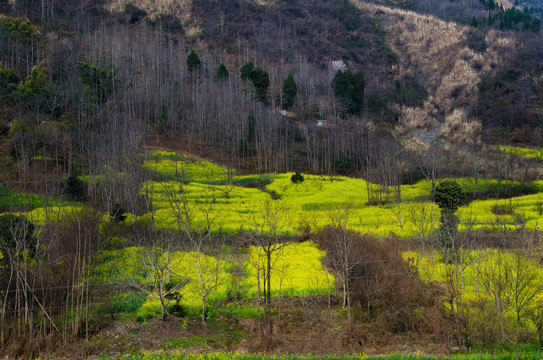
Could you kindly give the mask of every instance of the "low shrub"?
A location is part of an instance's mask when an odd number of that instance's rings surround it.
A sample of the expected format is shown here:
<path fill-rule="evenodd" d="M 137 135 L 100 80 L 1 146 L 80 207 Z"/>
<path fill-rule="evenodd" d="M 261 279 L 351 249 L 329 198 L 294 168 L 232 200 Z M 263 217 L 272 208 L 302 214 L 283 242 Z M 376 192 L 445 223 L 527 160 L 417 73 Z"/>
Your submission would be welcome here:
<path fill-rule="evenodd" d="M 298 172 L 294 172 L 296 173 L 291 176 L 291 182 L 297 184 L 295 183 L 300 183 L 304 181 L 304 177 L 302 173 Z"/>

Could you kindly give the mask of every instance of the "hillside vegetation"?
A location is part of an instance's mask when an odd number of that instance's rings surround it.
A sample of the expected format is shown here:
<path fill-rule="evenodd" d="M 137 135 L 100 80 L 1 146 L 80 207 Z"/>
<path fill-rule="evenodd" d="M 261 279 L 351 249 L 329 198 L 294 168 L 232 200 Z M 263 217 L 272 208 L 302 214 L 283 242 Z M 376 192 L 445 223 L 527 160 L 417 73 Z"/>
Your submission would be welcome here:
<path fill-rule="evenodd" d="M 206 0 L 0 1 L 0 353 L 14 357 L 88 357 L 111 353 L 184 352 L 237 351 L 246 352 L 340 354 L 424 351 L 438 356 L 476 348 L 498 355 L 501 350 L 531 358 L 530 348 L 542 343 L 540 258 L 543 215 L 542 144 L 543 37 L 536 7 L 502 1 L 290 0 Z M 455 205 L 449 208 L 442 203 L 444 187 L 454 192 Z"/>

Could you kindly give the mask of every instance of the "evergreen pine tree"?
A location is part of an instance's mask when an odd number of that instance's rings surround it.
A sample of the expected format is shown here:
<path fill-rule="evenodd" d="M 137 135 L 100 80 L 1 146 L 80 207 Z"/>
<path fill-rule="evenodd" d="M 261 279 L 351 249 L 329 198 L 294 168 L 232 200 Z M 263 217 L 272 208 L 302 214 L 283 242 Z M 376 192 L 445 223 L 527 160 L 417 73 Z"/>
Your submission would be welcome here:
<path fill-rule="evenodd" d="M 84 196 L 84 190 L 83 183 L 74 172 L 66 179 L 64 193 L 70 198 L 74 200 L 81 200 Z"/>
<path fill-rule="evenodd" d="M 332 82 L 332 87 L 334 91 L 334 94 L 341 104 L 346 114 L 359 115 L 363 108 L 363 104 L 365 81 L 362 72 L 352 73 L 351 69 L 343 72 L 339 70 L 334 78 Z"/>
<path fill-rule="evenodd" d="M 201 66 L 201 62 L 198 56 L 194 50 L 192 50 L 188 56 L 186 61 L 187 63 L 188 69 L 191 73 L 194 72 L 199 71 Z"/>
<path fill-rule="evenodd" d="M 252 81 L 255 88 L 257 101 L 258 100 L 264 103 L 267 101 L 267 92 L 270 82 L 268 72 L 258 67 L 251 72 L 250 77 Z"/>
<path fill-rule="evenodd" d="M 294 104 L 294 97 L 296 96 L 297 92 L 297 86 L 294 79 L 292 74 L 289 74 L 283 83 L 282 90 L 283 94 L 282 98 L 283 106 L 286 110 L 290 110 Z"/>
<path fill-rule="evenodd" d="M 115 203 L 113 207 L 110 212 L 110 217 L 112 221 L 116 223 L 124 221 L 126 219 L 127 215 L 125 215 L 125 211 L 123 207 L 118 203 Z"/>
<path fill-rule="evenodd" d="M 17 89 L 17 85 L 20 81 L 16 74 L 15 69 L 8 69 L 3 67 L 2 62 L 0 62 L 0 94 L 7 94 L 12 92 L 12 91 Z"/>
<path fill-rule="evenodd" d="M 219 80 L 227 80 L 229 75 L 229 73 L 225 65 L 221 63 L 218 67 L 217 70 L 216 75 Z"/>
<path fill-rule="evenodd" d="M 241 68 L 240 73 L 241 71 L 241 79 L 244 81 L 248 80 L 251 78 L 251 74 L 254 69 L 254 65 L 252 62 L 248 62 Z"/>
<path fill-rule="evenodd" d="M 442 245 L 447 249 L 454 245 L 456 237 L 459 221 L 458 217 L 454 214 L 458 208 L 464 204 L 466 194 L 457 182 L 447 180 L 439 183 L 435 190 L 434 197 L 434 201 L 441 210 L 440 224 L 438 234 L 438 238 Z"/>

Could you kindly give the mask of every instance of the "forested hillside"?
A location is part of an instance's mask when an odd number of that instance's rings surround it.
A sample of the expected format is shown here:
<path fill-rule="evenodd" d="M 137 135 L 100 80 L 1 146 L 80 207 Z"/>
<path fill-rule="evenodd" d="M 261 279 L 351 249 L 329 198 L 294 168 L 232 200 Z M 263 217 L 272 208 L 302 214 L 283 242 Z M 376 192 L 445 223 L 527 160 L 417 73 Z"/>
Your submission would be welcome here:
<path fill-rule="evenodd" d="M 95 172 L 91 163 L 102 164 L 103 147 L 108 148 L 108 162 L 132 153 L 155 137 L 175 139 L 173 147 L 204 155 L 213 154 L 218 161 L 257 171 L 311 170 L 320 172 L 359 171 L 364 162 L 358 149 L 370 145 L 356 141 L 375 131 L 382 137 L 421 138 L 427 142 L 437 137 L 449 145 L 474 146 L 513 141 L 538 144 L 541 41 L 536 19 L 527 14 L 518 29 L 501 31 L 499 19 L 496 26 L 477 21 L 477 26 L 442 21 L 435 17 L 358 2 L 191 2 L 151 4 L 146 2 L 61 4 L 45 2 L 3 5 L 5 15 L 22 16 L 18 23 L 10 17 L 3 18 L 3 68 L 16 73 L 4 75 L 3 115 L 4 133 L 14 139 L 18 128 L 30 126 L 39 132 L 55 132 L 54 138 L 39 142 L 33 151 L 56 152 L 55 158 L 89 156 L 95 159 L 78 159 Z M 362 73 L 363 96 L 357 109 L 350 106 L 350 96 L 332 88 L 332 81 L 338 69 Z M 240 69 L 250 61 L 270 79 L 255 102 L 254 82 L 240 79 Z M 282 84 L 291 72 L 297 88 L 287 117 L 278 113 L 283 104 Z M 184 61 L 193 49 L 201 62 L 195 76 Z M 17 89 L 20 82 L 30 76 L 36 65 L 34 89 Z M 109 135 L 96 142 L 92 137 L 97 129 Z M 226 76 L 218 80 L 218 65 L 225 64 Z M 316 120 L 327 120 L 327 127 L 318 127 Z M 349 158 L 351 167 L 343 170 L 341 165 Z M 71 161 L 67 160 L 64 169 L 71 172 Z M 429 130 L 429 138 L 421 135 Z"/>
<path fill-rule="evenodd" d="M 543 42 L 538 4 L 488 0 L 372 0 L 131 0 L 0 0 L 0 236 L 2 253 L 0 271 L 0 352 L 13 356 L 76 353 L 78 357 L 102 354 L 111 349 L 121 352 L 191 348 L 230 350 L 332 354 L 389 351 L 402 343 L 419 344 L 436 355 L 477 345 L 495 352 L 493 346 L 541 341 L 539 256 L 543 200 L 541 157 L 543 145 Z M 513 275 L 528 268 L 528 301 L 514 303 L 511 276 L 502 299 L 493 297 L 494 264 L 506 266 Z M 458 193 L 455 207 L 439 202 L 440 185 Z M 489 337 L 481 325 L 490 322 L 493 327 Z M 107 342 L 112 333 L 124 341 Z"/>

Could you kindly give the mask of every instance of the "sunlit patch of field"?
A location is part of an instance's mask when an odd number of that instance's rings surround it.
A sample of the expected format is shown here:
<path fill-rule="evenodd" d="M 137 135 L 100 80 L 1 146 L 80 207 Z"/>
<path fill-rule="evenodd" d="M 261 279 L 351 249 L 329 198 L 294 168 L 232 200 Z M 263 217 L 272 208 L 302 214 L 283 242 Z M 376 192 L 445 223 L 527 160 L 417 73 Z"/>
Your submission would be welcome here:
<path fill-rule="evenodd" d="M 522 227 L 528 230 L 539 230 L 543 224 L 543 193 L 535 194 L 500 200 L 480 200 L 474 201 L 466 206 L 460 208 L 457 213 L 462 222 L 460 230 L 490 229 L 491 230 L 515 230 Z"/>
<path fill-rule="evenodd" d="M 368 205 L 368 187 L 377 188 L 363 179 L 306 175 L 302 183 L 291 182 L 292 173 L 236 176 L 229 170 L 210 163 L 171 153 L 158 153 L 152 161 L 167 162 L 167 170 L 160 170 L 162 165 L 155 167 L 166 174 L 171 174 L 172 162 L 178 162 L 183 174 L 189 174 L 183 179 L 173 177 L 165 181 L 148 181 L 142 185 L 140 192 L 150 206 L 150 212 L 141 216 L 128 216 L 126 221 L 142 220 L 152 222 L 160 229 L 184 232 L 188 231 L 236 234 L 240 232 L 269 234 L 271 229 L 279 235 L 292 235 L 307 232 L 315 232 L 345 216 L 347 228 L 376 236 L 420 237 L 420 221 L 425 222 L 425 237 L 438 229 L 440 212 L 436 204 L 429 200 L 432 186 L 429 181 L 421 181 L 415 184 L 401 186 L 401 201 L 374 206 Z M 274 255 L 272 277 L 273 296 L 327 294 L 334 288 L 334 278 L 323 268 L 321 260 L 325 255 L 313 242 L 287 245 Z M 502 231 L 539 229 L 543 221 L 543 192 L 535 194 L 498 200 L 475 200 L 459 209 L 460 231 L 487 229 Z M 258 286 L 257 274 L 262 274 L 262 251 L 257 247 L 250 247 L 243 260 L 230 258 L 218 259 L 208 254 L 200 258 L 211 264 L 219 264 L 216 277 L 219 284 L 207 300 L 212 304 L 230 298 L 251 298 L 257 296 Z M 139 247 L 126 247 L 102 252 L 92 281 L 98 283 L 114 283 L 131 281 L 141 284 L 150 284 L 138 258 Z M 183 252 L 175 253 L 172 281 L 186 281 L 179 302 L 188 311 L 196 313 L 202 309 L 193 252 L 188 248 Z M 88 208 L 69 205 L 37 207 L 25 214 L 36 225 L 75 218 Z M 427 280 L 438 280 L 448 273 L 439 253 L 429 258 L 414 254 L 407 255 L 417 258 L 417 270 Z M 504 184 L 495 180 L 462 178 L 456 179 L 467 192 L 492 190 Z M 151 296 L 140 306 L 139 317 L 145 319 L 156 315 L 159 310 L 158 301 Z M 466 298 L 472 297 L 475 272 L 468 266 L 465 273 Z M 109 222 L 109 216 L 102 214 L 99 221 L 105 224 Z M 541 191 L 543 182 L 534 182 L 533 187 Z M 214 175 L 220 173 L 224 182 Z M 469 256 L 478 257 L 477 251 Z M 277 217 L 268 216 L 275 211 Z"/>
<path fill-rule="evenodd" d="M 187 282 L 177 293 L 180 297 L 179 303 L 188 313 L 195 314 L 201 313 L 201 296 L 199 275 L 210 278 L 214 288 L 207 298 L 207 303 L 212 305 L 218 302 L 232 297 L 249 299 L 258 296 L 258 276 L 262 277 L 264 267 L 261 249 L 257 247 L 251 247 L 247 256 L 241 263 L 230 257 L 219 258 L 190 251 L 180 251 L 170 254 L 170 274 L 166 282 L 172 283 Z M 273 296 L 307 295 L 326 294 L 334 291 L 335 279 L 322 265 L 321 260 L 325 255 L 314 243 L 306 242 L 286 245 L 272 255 L 273 266 L 271 287 Z M 127 283 L 151 285 L 151 281 L 146 272 L 141 260 L 142 248 L 136 247 L 128 247 L 121 249 L 103 251 L 98 260 L 99 265 L 95 269 L 92 282 L 114 284 Z M 160 314 L 160 303 L 153 291 L 137 311 L 138 316 L 142 321 Z M 198 271 L 198 262 L 205 265 L 202 271 Z M 175 303 L 172 299 L 169 304 Z"/>
<path fill-rule="evenodd" d="M 269 195 L 257 189 L 238 187 L 234 186 L 230 187 L 197 183 L 192 183 L 185 185 L 173 182 L 148 182 L 143 189 L 141 193 L 151 197 L 155 213 L 153 217 L 157 226 L 162 229 L 181 230 L 185 228 L 183 223 L 189 210 L 193 221 L 192 225 L 196 228 L 204 225 L 206 216 L 213 219 L 212 230 L 216 232 L 231 233 L 236 233 L 243 229 L 247 229 L 247 223 L 255 217 L 259 217 L 258 204 L 269 198 Z M 187 203 L 187 208 L 183 208 L 183 203 Z M 144 216 L 149 218 L 149 214 Z"/>
<path fill-rule="evenodd" d="M 526 148 L 500 145 L 498 149 L 504 152 L 514 154 L 523 157 L 531 159 L 536 159 L 542 162 L 543 158 L 543 149 L 539 148 Z"/>
<path fill-rule="evenodd" d="M 144 162 L 143 167 L 157 174 L 166 179 L 170 179 L 185 182 L 216 183 L 223 183 L 233 172 L 226 167 L 223 167 L 203 159 L 192 157 L 185 154 L 179 154 L 174 152 L 156 151 L 151 154 L 149 159 Z"/>
<path fill-rule="evenodd" d="M 40 207 L 25 213 L 17 213 L 17 215 L 26 215 L 27 219 L 36 225 L 41 226 L 52 222 L 61 223 L 64 221 L 69 221 L 77 219 L 84 211 L 90 211 L 89 207 L 66 205 L 68 206 L 56 206 Z M 108 222 L 108 214 L 96 214 L 100 217 L 99 221 L 103 224 Z"/>
<path fill-rule="evenodd" d="M 272 255 L 272 260 L 273 266 L 272 270 L 271 282 L 272 296 L 297 296 L 333 293 L 334 289 L 335 279 L 322 265 L 321 260 L 326 256 L 325 252 L 319 249 L 317 245 L 311 242 L 303 242 L 305 243 L 289 244 L 280 248 Z M 249 250 L 249 259 L 244 265 L 247 274 L 246 283 L 248 286 L 247 295 L 254 298 L 257 294 L 258 288 L 258 275 L 260 272 L 260 289 L 264 288 L 262 273 L 266 266 L 266 258 L 262 248 L 253 246 Z"/>
<path fill-rule="evenodd" d="M 438 228 L 439 210 L 430 200 L 431 182 L 423 180 L 413 185 L 401 185 L 401 202 L 372 206 L 368 205 L 368 183 L 362 179 L 305 175 L 305 181 L 293 184 L 291 180 L 292 172 L 270 176 L 271 183 L 260 189 L 231 185 L 214 185 L 196 182 L 185 184 L 173 181 L 163 182 L 147 182 L 141 192 L 152 196 L 155 210 L 154 219 L 158 227 L 165 229 L 183 230 L 183 216 L 178 208 L 182 201 L 194 208 L 193 221 L 201 225 L 205 216 L 213 215 L 212 229 L 216 232 L 233 233 L 251 230 L 251 224 L 263 221 L 264 206 L 271 201 L 280 205 L 289 220 L 287 226 L 281 229 L 282 234 L 292 234 L 304 231 L 316 231 L 330 224 L 339 211 L 347 209 L 349 214 L 347 225 L 350 229 L 380 237 L 393 235 L 401 237 L 416 237 L 418 233 L 416 221 L 420 221 L 420 207 L 425 206 L 432 209 L 432 218 L 428 219 L 434 231 Z M 460 208 L 457 214 L 461 221 L 460 231 L 481 229 L 514 230 L 521 226 L 531 230 L 538 229 L 543 222 L 543 192 L 504 200 L 476 200 Z M 506 185 L 493 179 L 480 179 L 460 178 L 456 179 L 467 192 L 473 192 L 475 188 L 480 192 L 496 189 Z M 506 207 L 512 210 L 505 214 L 493 211 L 498 207 Z M 542 184 L 536 181 L 532 186 L 539 191 Z M 521 186 L 513 183 L 508 186 Z M 254 180 L 255 176 L 246 178 Z"/>
<path fill-rule="evenodd" d="M 265 206 L 277 206 L 281 208 L 282 216 L 288 219 L 278 232 L 285 235 L 306 232 L 315 232 L 331 223 L 339 212 L 347 210 L 348 215 L 347 228 L 379 237 L 394 236 L 406 238 L 420 236 L 421 208 L 425 207 L 429 212 L 424 220 L 431 225 L 428 234 L 438 229 L 440 211 L 431 200 L 432 182 L 423 180 L 411 185 L 400 186 L 401 201 L 368 206 L 368 189 L 379 189 L 377 185 L 368 183 L 363 179 L 334 176 L 335 177 L 304 174 L 305 181 L 296 184 L 291 181 L 292 173 L 235 176 L 235 171 L 204 160 L 177 153 L 157 151 L 143 165 L 167 180 L 161 181 L 148 181 L 141 186 L 140 194 L 150 205 L 150 212 L 141 216 L 128 215 L 126 221 L 142 220 L 153 221 L 158 229 L 184 231 L 187 213 L 191 217 L 190 226 L 194 229 L 209 227 L 214 233 L 235 233 L 254 230 L 254 225 L 265 222 Z M 502 200 L 476 200 L 460 208 L 457 213 L 460 219 L 460 231 L 485 229 L 504 231 L 522 228 L 530 230 L 539 229 L 543 221 L 543 181 L 536 181 L 528 185 L 539 193 Z M 43 224 L 46 219 L 60 218 L 77 212 L 79 207 L 66 203 L 55 206 L 39 207 L 43 204 L 37 196 L 26 197 L 18 193 L 13 196 L 13 201 L 28 201 L 32 210 L 26 214 L 38 224 Z M 500 181 L 494 179 L 454 178 L 468 193 L 484 193 L 490 191 L 505 192 L 507 188 L 521 188 L 521 183 Z"/>

